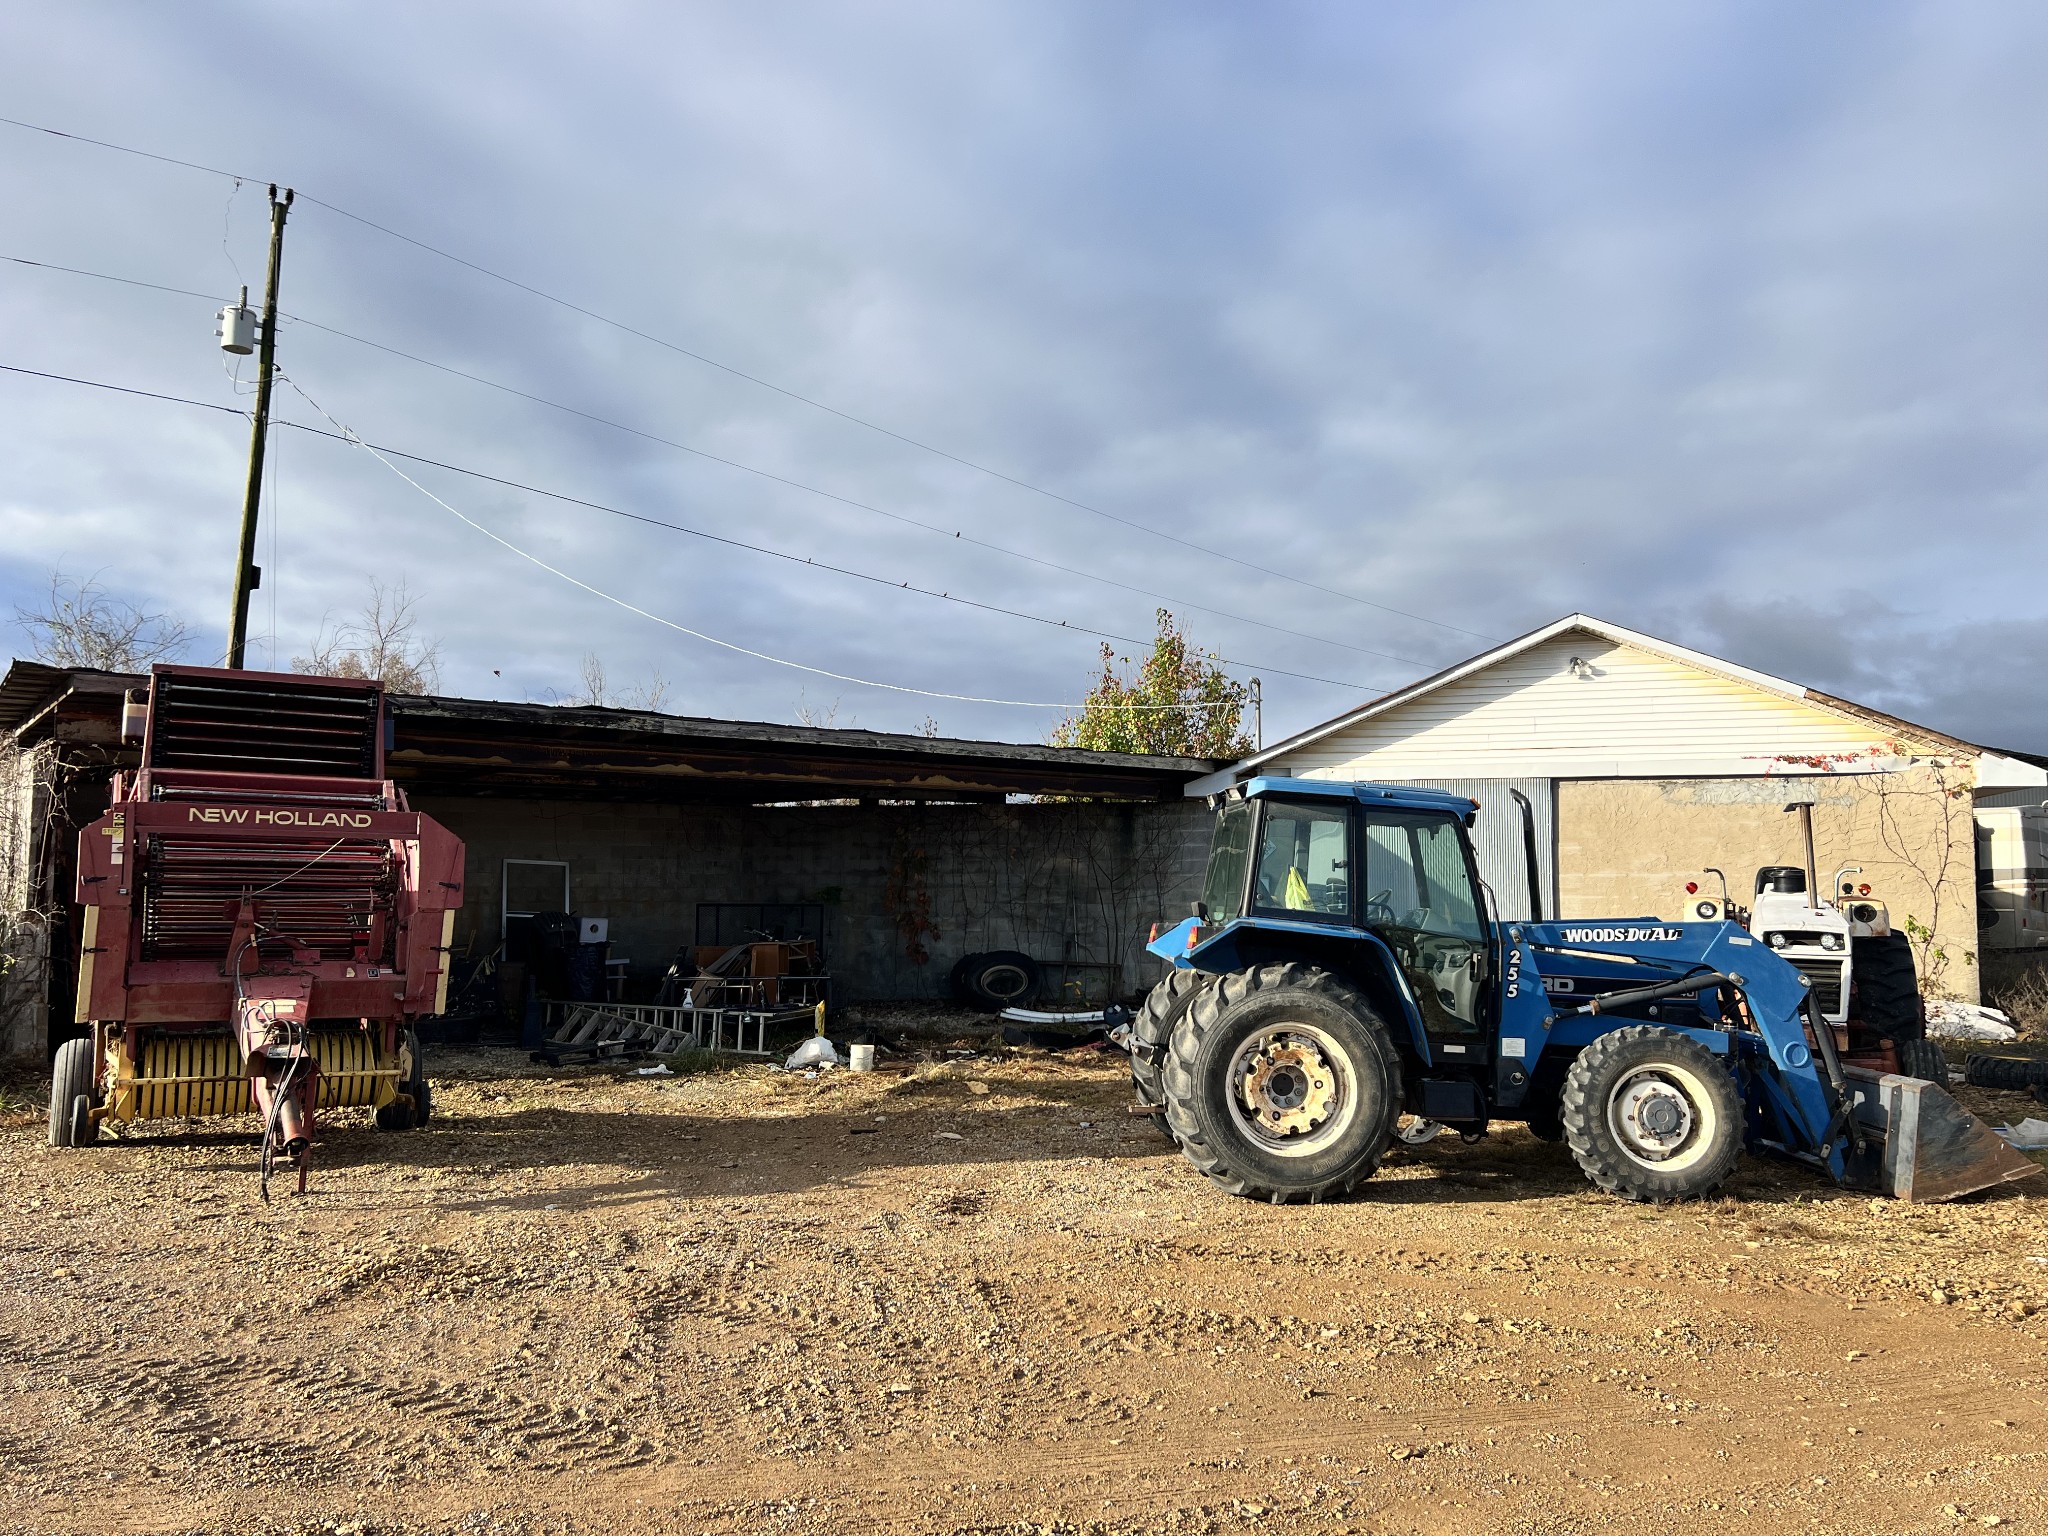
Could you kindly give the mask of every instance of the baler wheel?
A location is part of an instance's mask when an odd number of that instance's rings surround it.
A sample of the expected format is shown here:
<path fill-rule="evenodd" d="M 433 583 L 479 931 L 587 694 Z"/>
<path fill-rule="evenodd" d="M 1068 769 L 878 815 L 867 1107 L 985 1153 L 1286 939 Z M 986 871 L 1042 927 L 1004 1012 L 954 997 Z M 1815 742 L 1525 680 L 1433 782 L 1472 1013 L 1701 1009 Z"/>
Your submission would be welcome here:
<path fill-rule="evenodd" d="M 1727 1063 L 1687 1036 L 1657 1026 L 1628 1026 L 1601 1036 L 1581 1051 L 1566 1076 L 1561 1105 L 1565 1138 L 1588 1180 L 1603 1190 L 1633 1200 L 1661 1203 L 1704 1198 L 1731 1174 L 1741 1153 L 1743 1117 L 1735 1082 Z"/>
<path fill-rule="evenodd" d="M 1151 1121 L 1169 1141 L 1175 1140 L 1166 1116 L 1163 1062 L 1173 1030 L 1194 998 L 1217 979 L 1214 973 L 1176 968 L 1152 988 L 1131 1026 L 1131 1076 L 1137 1100 L 1152 1110 Z"/>
<path fill-rule="evenodd" d="M 94 1099 L 96 1058 L 94 1040 L 82 1037 L 62 1042 L 54 1058 L 49 1106 L 49 1144 L 54 1147 L 86 1146 L 97 1140 L 98 1128 L 91 1118 Z"/>
<path fill-rule="evenodd" d="M 1384 1025 L 1365 996 L 1330 973 L 1303 963 L 1286 963 L 1233 973 L 1196 992 L 1174 1030 L 1163 1074 L 1168 1123 L 1185 1156 L 1216 1185 L 1233 1194 L 1278 1204 L 1345 1194 L 1376 1170 L 1401 1111 L 1400 1064 Z"/>
<path fill-rule="evenodd" d="M 415 1033 L 407 1031 L 403 1043 L 410 1053 L 414 1076 L 399 1083 L 400 1091 L 411 1095 L 412 1105 L 394 1103 L 375 1110 L 376 1128 L 385 1131 L 401 1131 L 425 1127 L 431 1116 L 431 1092 L 418 1039 Z"/>

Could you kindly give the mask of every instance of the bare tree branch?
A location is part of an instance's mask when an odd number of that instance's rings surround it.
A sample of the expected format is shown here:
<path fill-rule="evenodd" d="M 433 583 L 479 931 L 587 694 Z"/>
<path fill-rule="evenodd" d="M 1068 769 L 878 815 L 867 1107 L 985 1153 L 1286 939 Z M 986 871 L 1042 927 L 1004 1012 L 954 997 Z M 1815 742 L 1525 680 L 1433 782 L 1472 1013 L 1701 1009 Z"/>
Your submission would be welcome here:
<path fill-rule="evenodd" d="M 370 600 L 354 622 L 340 624 L 329 638 L 324 622 L 309 656 L 294 656 L 291 663 L 294 672 L 343 677 L 378 679 L 391 692 L 423 695 L 437 691 L 440 679 L 439 641 L 418 635 L 417 600 L 402 579 L 393 587 L 373 579 Z"/>
<path fill-rule="evenodd" d="M 190 635 L 185 624 L 163 613 L 145 610 L 106 594 L 95 578 L 73 579 L 60 569 L 50 573 L 48 595 L 39 608 L 16 607 L 16 624 L 30 635 L 36 659 L 55 665 L 122 671 L 136 671 L 156 661 L 176 658 L 185 650 Z"/>

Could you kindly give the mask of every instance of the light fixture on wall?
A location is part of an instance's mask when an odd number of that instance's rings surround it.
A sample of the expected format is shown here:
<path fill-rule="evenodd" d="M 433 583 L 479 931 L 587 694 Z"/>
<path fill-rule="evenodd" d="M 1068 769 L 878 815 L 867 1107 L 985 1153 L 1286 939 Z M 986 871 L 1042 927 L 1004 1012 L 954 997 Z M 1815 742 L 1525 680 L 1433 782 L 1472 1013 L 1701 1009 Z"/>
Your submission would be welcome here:
<path fill-rule="evenodd" d="M 1579 656 L 1572 656 L 1569 661 L 1569 671 L 1573 677 L 1583 680 L 1590 680 L 1596 676 L 1596 671 L 1592 664 L 1584 658 Z"/>

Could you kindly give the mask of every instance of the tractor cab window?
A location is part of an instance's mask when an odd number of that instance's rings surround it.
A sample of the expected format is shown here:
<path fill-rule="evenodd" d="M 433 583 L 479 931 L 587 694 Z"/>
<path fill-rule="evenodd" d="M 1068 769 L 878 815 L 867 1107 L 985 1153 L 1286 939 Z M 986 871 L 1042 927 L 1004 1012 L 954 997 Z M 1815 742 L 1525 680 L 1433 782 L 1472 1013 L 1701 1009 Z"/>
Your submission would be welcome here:
<path fill-rule="evenodd" d="M 1261 829 L 1254 896 L 1255 904 L 1265 912 L 1299 916 L 1349 917 L 1350 911 L 1349 809 L 1341 804 L 1333 808 L 1267 800 Z"/>
<path fill-rule="evenodd" d="M 1479 1002 L 1487 935 L 1458 822 L 1450 816 L 1376 809 L 1363 815 L 1365 923 L 1379 932 L 1394 951 L 1415 990 L 1429 1033 L 1473 1034 L 1481 1027 Z"/>
<path fill-rule="evenodd" d="M 1218 814 L 1203 890 L 1203 904 L 1208 925 L 1220 927 L 1241 917 L 1249 858 L 1253 806 L 1249 801 L 1240 800 L 1224 805 Z"/>

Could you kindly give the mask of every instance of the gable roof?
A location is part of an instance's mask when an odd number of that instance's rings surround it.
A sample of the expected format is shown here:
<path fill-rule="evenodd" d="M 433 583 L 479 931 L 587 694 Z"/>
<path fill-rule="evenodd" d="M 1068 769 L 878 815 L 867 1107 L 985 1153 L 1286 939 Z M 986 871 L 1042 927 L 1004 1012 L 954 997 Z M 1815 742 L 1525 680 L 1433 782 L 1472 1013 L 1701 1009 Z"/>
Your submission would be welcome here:
<path fill-rule="evenodd" d="M 1289 737 L 1238 762 L 1224 774 L 1213 775 L 1191 787 L 1191 793 L 1206 793 L 1333 735 L 1395 711 L 1561 637 L 1577 633 L 1635 650 L 1842 718 L 1872 727 L 1928 748 L 1950 751 L 1977 759 L 1995 759 L 1999 767 L 2030 775 L 2038 770 L 2013 757 L 1821 691 L 1583 613 L 1573 613 Z"/>

